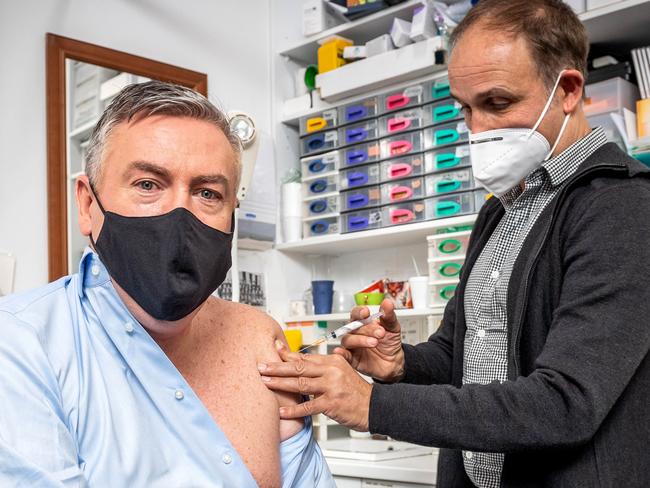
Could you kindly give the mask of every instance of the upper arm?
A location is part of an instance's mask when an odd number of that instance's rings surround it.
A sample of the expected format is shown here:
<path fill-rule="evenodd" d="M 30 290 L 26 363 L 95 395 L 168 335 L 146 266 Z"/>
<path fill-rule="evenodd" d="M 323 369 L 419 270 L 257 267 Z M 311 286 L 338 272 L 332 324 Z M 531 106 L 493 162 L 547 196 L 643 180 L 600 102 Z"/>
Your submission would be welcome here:
<path fill-rule="evenodd" d="M 83 475 L 79 469 L 76 443 L 64 419 L 58 383 L 47 356 L 34 330 L 28 325 L 19 321 L 11 314 L 0 312 L 0 329 L 4 332 L 0 345 L 0 396 L 2 403 L 0 410 L 0 476 L 0 484 L 10 486 L 36 482 L 40 486 L 79 486 L 83 484 Z"/>

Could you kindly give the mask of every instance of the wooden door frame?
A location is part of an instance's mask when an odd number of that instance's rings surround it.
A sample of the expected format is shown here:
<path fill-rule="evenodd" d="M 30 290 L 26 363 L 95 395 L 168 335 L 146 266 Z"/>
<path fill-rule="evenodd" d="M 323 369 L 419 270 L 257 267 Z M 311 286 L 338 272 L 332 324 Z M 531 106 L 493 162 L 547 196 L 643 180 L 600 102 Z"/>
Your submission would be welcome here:
<path fill-rule="evenodd" d="M 191 88 L 207 97 L 207 74 L 197 72 L 119 51 L 49 33 L 46 33 L 46 119 L 47 141 L 48 257 L 48 279 L 52 281 L 68 273 L 67 194 L 67 166 L 66 161 L 67 143 L 66 120 L 66 60 L 71 59 L 154 79 L 173 83 Z"/>

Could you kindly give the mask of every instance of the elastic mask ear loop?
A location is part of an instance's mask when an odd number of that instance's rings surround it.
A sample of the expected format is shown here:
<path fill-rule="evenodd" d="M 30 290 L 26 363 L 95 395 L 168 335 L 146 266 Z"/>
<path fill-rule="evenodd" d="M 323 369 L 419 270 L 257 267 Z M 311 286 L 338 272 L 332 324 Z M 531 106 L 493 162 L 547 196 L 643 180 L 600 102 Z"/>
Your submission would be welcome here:
<path fill-rule="evenodd" d="M 564 71 L 563 69 L 558 75 L 553 88 L 544 108 L 541 114 L 536 123 L 530 131 L 526 137 L 528 140 L 537 129 L 545 116 L 551 105 L 562 75 Z"/>
<path fill-rule="evenodd" d="M 564 120 L 560 131 L 557 138 L 556 139 L 554 145 L 553 145 L 545 159 L 546 162 L 552 155 L 560 141 L 569 121 L 571 114 L 571 113 L 566 114 L 566 115 Z"/>
<path fill-rule="evenodd" d="M 91 192 L 97 203 L 103 215 L 107 214 L 106 213 L 104 208 L 100 201 L 94 188 L 92 182 L 91 184 L 89 180 L 89 185 Z M 96 253 L 97 251 L 97 247 L 92 235 L 92 230 L 89 236 L 89 238 L 92 245 L 92 246 Z"/>

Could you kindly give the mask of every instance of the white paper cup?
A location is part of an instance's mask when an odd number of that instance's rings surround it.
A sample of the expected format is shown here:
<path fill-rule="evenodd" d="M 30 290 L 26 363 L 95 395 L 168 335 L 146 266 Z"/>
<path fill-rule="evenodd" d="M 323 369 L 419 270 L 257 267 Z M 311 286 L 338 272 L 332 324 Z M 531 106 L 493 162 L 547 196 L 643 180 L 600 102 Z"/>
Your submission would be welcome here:
<path fill-rule="evenodd" d="M 428 276 L 420 276 L 418 277 L 413 277 L 409 278 L 409 282 L 411 293 L 412 300 L 414 309 L 422 309 L 427 308 L 427 294 Z"/>

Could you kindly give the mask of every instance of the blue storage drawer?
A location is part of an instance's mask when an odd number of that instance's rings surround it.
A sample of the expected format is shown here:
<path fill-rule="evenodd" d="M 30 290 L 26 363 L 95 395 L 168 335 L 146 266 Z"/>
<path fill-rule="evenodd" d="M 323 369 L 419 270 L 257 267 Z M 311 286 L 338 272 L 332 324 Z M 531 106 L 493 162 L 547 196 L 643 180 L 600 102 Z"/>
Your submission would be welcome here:
<path fill-rule="evenodd" d="M 334 216 L 324 217 L 312 219 L 307 219 L 303 221 L 303 236 L 306 238 L 340 233 L 340 218 L 339 214 Z"/>
<path fill-rule="evenodd" d="M 341 202 L 341 211 L 349 211 L 363 209 L 365 208 L 379 206 L 381 202 L 381 194 L 379 186 L 373 186 L 371 187 L 365 187 L 341 192 L 340 196 Z"/>
<path fill-rule="evenodd" d="M 301 159 L 302 178 L 307 179 L 312 177 L 337 171 L 340 163 L 341 152 L 337 150 Z"/>
<path fill-rule="evenodd" d="M 377 116 L 378 102 L 377 97 L 370 97 L 365 99 L 349 103 L 343 106 L 339 107 L 339 120 L 341 125 L 351 123 L 357 122 Z"/>
<path fill-rule="evenodd" d="M 340 167 L 342 170 L 346 167 L 355 166 L 379 161 L 380 157 L 380 150 L 379 141 L 373 141 L 373 142 L 352 146 L 346 148 L 342 150 L 343 152 L 342 163 Z"/>
<path fill-rule="evenodd" d="M 348 233 L 380 228 L 382 225 L 382 210 L 377 208 L 348 213 L 343 214 L 341 217 L 342 233 Z"/>
<path fill-rule="evenodd" d="M 340 213 L 340 198 L 339 194 L 332 194 L 327 196 L 319 197 L 304 201 L 302 205 L 303 207 L 302 215 L 306 217 L 311 217 L 336 213 Z"/>
<path fill-rule="evenodd" d="M 343 127 L 339 129 L 339 136 L 338 136 L 342 146 L 357 144 L 374 140 L 379 137 L 378 124 L 376 120 L 370 120 L 368 121 Z"/>
<path fill-rule="evenodd" d="M 378 184 L 380 181 L 380 168 L 378 163 L 374 163 L 369 165 L 354 167 L 353 168 L 341 171 L 340 176 L 340 187 L 342 190 L 365 186 Z"/>
<path fill-rule="evenodd" d="M 329 151 L 338 147 L 339 146 L 338 131 L 336 130 L 332 130 L 309 135 L 301 138 L 301 156 L 305 156 Z"/>
<path fill-rule="evenodd" d="M 303 180 L 302 184 L 303 190 L 303 198 L 305 199 L 338 191 L 338 186 L 339 174 L 330 174 L 330 175 L 319 177 L 307 180 Z"/>

